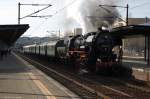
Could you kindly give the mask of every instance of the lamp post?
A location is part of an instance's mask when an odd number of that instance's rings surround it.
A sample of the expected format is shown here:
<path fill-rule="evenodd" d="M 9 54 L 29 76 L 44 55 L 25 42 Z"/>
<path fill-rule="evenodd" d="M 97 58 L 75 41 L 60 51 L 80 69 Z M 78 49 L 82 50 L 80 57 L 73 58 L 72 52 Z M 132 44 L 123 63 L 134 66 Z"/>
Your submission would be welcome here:
<path fill-rule="evenodd" d="M 129 5 L 127 4 L 126 6 L 122 6 L 112 5 L 99 5 L 100 7 L 104 6 L 111 7 L 115 7 L 126 8 L 126 24 L 128 27 L 128 15 L 129 11 L 128 13 L 129 9 Z"/>

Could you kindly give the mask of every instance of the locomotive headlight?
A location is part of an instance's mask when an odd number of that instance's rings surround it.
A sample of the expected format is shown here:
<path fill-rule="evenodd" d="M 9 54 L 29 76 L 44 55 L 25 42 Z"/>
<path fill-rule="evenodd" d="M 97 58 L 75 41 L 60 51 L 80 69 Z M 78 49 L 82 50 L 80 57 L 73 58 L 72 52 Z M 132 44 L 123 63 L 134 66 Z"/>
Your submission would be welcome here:
<path fill-rule="evenodd" d="M 70 54 L 73 55 L 73 52 L 71 50 Z"/>
<path fill-rule="evenodd" d="M 115 50 L 115 48 L 113 48 L 112 51 L 113 53 Z"/>
<path fill-rule="evenodd" d="M 86 47 L 84 46 L 80 46 L 80 49 L 84 49 Z"/>

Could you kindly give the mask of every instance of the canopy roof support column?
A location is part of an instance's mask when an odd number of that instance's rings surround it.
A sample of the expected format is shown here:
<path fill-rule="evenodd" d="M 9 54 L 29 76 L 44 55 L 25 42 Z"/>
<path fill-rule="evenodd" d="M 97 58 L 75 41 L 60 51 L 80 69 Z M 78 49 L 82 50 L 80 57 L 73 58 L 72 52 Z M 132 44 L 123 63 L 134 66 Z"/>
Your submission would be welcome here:
<path fill-rule="evenodd" d="M 148 67 L 150 64 L 150 35 L 146 35 L 145 38 L 145 59 L 147 62 Z"/>

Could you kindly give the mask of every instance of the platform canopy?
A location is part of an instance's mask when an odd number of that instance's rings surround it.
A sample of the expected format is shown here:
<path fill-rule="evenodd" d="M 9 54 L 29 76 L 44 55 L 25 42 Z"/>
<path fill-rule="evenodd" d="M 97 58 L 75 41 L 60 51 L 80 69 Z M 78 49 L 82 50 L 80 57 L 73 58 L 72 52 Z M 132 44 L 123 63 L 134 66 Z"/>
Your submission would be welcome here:
<path fill-rule="evenodd" d="M 3 42 L 8 45 L 12 45 L 25 31 L 29 28 L 29 25 L 27 24 L 22 24 L 18 25 L 0 25 L 0 41 Z"/>
<path fill-rule="evenodd" d="M 133 36 L 137 37 L 139 35 L 140 36 L 141 35 L 145 36 L 146 35 L 150 35 L 150 25 L 146 25 L 142 24 L 144 25 L 132 25 L 119 27 L 112 29 L 111 34 L 115 34 L 114 35 L 119 37 L 124 38 L 132 36 L 133 38 Z"/>

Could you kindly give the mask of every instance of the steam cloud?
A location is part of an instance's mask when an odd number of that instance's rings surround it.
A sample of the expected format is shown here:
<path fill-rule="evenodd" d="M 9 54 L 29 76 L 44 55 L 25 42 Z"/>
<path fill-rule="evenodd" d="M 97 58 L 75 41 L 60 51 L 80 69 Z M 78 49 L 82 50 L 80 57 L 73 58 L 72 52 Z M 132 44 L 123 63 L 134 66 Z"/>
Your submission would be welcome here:
<path fill-rule="evenodd" d="M 117 5 L 117 0 L 80 0 L 78 3 L 79 7 L 78 5 L 77 9 L 76 13 L 75 11 L 73 17 L 78 15 L 78 18 L 75 18 L 81 26 L 83 29 L 85 33 L 93 31 L 96 31 L 98 27 L 102 27 L 103 26 L 108 27 L 113 24 L 119 15 L 118 10 L 117 12 L 117 8 L 111 7 L 101 6 L 103 7 L 98 6 L 101 4 L 108 5 Z"/>

